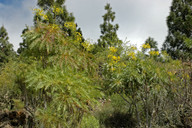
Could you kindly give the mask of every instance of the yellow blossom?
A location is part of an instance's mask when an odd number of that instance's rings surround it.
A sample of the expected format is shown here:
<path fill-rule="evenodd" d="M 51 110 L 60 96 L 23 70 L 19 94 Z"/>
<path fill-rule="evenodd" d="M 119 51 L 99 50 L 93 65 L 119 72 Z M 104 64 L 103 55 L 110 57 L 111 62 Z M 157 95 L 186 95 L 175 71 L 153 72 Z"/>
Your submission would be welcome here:
<path fill-rule="evenodd" d="M 43 15 L 43 18 L 46 20 L 48 20 L 48 16 L 47 15 Z"/>
<path fill-rule="evenodd" d="M 119 61 L 120 61 L 120 56 L 116 57 L 117 56 L 108 55 L 108 58 L 112 58 L 112 61 L 116 63 Z"/>
<path fill-rule="evenodd" d="M 53 6 L 53 11 L 56 15 L 63 14 L 63 9 L 55 6 Z"/>
<path fill-rule="evenodd" d="M 81 43 L 84 48 L 88 51 L 91 51 L 92 49 L 92 45 L 91 44 L 87 42 L 82 42 L 84 43 Z"/>
<path fill-rule="evenodd" d="M 158 56 L 159 54 L 159 52 L 157 51 L 150 51 L 149 54 L 153 56 Z"/>
<path fill-rule="evenodd" d="M 35 8 L 35 9 L 32 10 L 39 16 L 43 16 L 44 15 L 44 11 L 40 9 Z"/>
<path fill-rule="evenodd" d="M 131 52 L 127 55 L 130 57 L 134 60 L 136 60 L 137 59 L 134 52 Z"/>
<path fill-rule="evenodd" d="M 108 58 L 111 58 L 112 56 L 113 55 L 108 55 Z"/>
<path fill-rule="evenodd" d="M 50 31 L 58 31 L 60 29 L 58 25 L 56 24 L 51 24 L 49 25 Z"/>
<path fill-rule="evenodd" d="M 132 56 L 133 61 L 134 60 L 136 60 L 138 59 L 134 56 Z"/>
<path fill-rule="evenodd" d="M 113 47 L 109 47 L 109 48 L 112 53 L 116 53 L 117 52 L 117 48 Z"/>
<path fill-rule="evenodd" d="M 78 32 L 76 32 L 76 37 L 77 41 L 82 41 L 82 35 Z"/>
<path fill-rule="evenodd" d="M 73 31 L 77 30 L 76 29 L 76 24 L 73 22 L 66 22 L 64 25 L 64 27 L 71 29 Z"/>
<path fill-rule="evenodd" d="M 151 48 L 148 42 L 147 44 L 143 44 L 142 47 L 142 48 L 147 49 Z"/>
<path fill-rule="evenodd" d="M 130 47 L 132 48 L 130 49 L 137 50 L 137 47 L 133 46 Z"/>
<path fill-rule="evenodd" d="M 117 61 L 120 61 L 120 56 L 118 56 L 117 59 Z"/>
<path fill-rule="evenodd" d="M 116 56 L 112 56 L 112 58 L 115 62 L 117 59 L 117 57 Z"/>

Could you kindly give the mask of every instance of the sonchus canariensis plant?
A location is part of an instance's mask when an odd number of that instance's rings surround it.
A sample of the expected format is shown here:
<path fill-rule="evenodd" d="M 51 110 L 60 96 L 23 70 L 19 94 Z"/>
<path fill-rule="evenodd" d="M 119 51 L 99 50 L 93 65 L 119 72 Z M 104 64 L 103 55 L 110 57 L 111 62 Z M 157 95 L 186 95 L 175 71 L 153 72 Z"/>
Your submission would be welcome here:
<path fill-rule="evenodd" d="M 42 97 L 42 101 L 40 105 L 36 109 L 36 118 L 39 122 L 39 123 L 45 127 L 79 127 L 82 118 L 84 113 L 88 113 L 93 107 L 96 102 L 97 104 L 96 98 L 99 97 L 100 93 L 98 90 L 97 81 L 96 65 L 93 60 L 94 56 L 89 53 L 85 50 L 82 50 L 80 44 L 82 40 L 82 37 L 80 33 L 76 31 L 76 24 L 73 22 L 66 22 L 63 26 L 70 30 L 74 36 L 72 38 L 67 32 L 63 32 L 62 28 L 57 24 L 45 23 L 39 22 L 35 27 L 26 32 L 23 36 L 28 43 L 29 46 L 28 53 L 32 53 L 28 55 L 25 55 L 35 57 L 37 61 L 31 69 L 26 76 L 26 82 L 29 88 L 41 93 Z M 84 43 L 86 49 L 90 49 L 88 45 Z M 46 17 L 42 13 L 42 17 Z M 36 10 L 40 12 L 42 11 Z"/>

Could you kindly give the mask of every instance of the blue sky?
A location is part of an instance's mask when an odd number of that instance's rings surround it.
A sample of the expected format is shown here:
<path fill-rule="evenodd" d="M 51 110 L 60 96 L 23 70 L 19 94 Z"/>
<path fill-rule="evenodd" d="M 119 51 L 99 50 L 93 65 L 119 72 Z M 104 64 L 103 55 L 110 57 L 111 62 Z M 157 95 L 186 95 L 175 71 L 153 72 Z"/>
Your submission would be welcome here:
<path fill-rule="evenodd" d="M 118 35 L 123 41 L 126 39 L 132 44 L 134 44 L 139 47 L 149 36 L 153 37 L 158 43 L 160 48 L 164 41 L 167 34 L 166 18 L 169 14 L 169 9 L 171 5 L 171 0 L 66 0 L 65 6 L 66 5 L 68 11 L 73 13 L 75 17 L 79 27 L 81 27 L 83 34 L 85 38 L 93 39 L 94 43 L 99 38 L 100 34 L 100 30 L 99 26 L 103 21 L 102 16 L 105 12 L 104 7 L 107 2 L 111 3 L 112 10 L 116 12 L 116 18 L 114 23 L 118 23 L 120 27 L 118 31 Z M 0 25 L 4 25 L 8 32 L 10 40 L 9 40 L 14 46 L 15 51 L 19 47 L 19 43 L 22 42 L 21 34 L 26 25 L 31 26 L 33 25 L 33 18 L 32 9 L 36 7 L 37 0 L 0 0 Z"/>
<path fill-rule="evenodd" d="M 0 0 L 0 4 L 1 3 L 5 5 L 17 5 L 18 6 L 21 2 L 23 0 Z"/>
<path fill-rule="evenodd" d="M 10 44 L 11 42 L 14 46 L 14 48 L 16 51 L 19 46 L 19 43 L 22 42 L 21 34 L 23 29 L 24 29 L 26 25 L 27 25 L 31 26 L 33 23 L 33 19 L 32 8 L 35 7 L 36 1 L 32 0 L 0 0 L 0 26 L 4 25 L 4 26 L 7 30 L 9 38 Z"/>

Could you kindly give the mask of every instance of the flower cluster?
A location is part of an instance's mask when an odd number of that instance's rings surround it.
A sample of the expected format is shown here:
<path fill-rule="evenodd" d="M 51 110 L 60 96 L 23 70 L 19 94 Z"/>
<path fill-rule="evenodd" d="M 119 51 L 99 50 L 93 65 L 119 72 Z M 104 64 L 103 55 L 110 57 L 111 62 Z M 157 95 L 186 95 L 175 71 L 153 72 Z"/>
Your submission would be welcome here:
<path fill-rule="evenodd" d="M 47 15 L 43 15 L 44 20 L 49 20 Z"/>
<path fill-rule="evenodd" d="M 73 22 L 66 22 L 64 25 L 64 27 L 71 29 L 73 31 L 77 30 L 76 29 L 76 24 Z"/>
<path fill-rule="evenodd" d="M 117 52 L 117 48 L 113 47 L 109 47 L 109 49 L 112 53 L 116 53 Z"/>
<path fill-rule="evenodd" d="M 57 14 L 55 15 L 63 14 L 63 9 L 55 6 L 53 6 L 53 13 Z"/>
<path fill-rule="evenodd" d="M 113 63 L 116 63 L 120 61 L 120 56 L 108 55 L 108 59 L 109 57 L 111 59 Z"/>
<path fill-rule="evenodd" d="M 37 14 L 37 15 L 42 16 L 44 15 L 44 11 L 40 9 L 36 8 L 32 10 Z"/>
<path fill-rule="evenodd" d="M 137 59 L 135 55 L 135 52 L 131 52 L 127 54 L 129 55 L 128 56 L 132 58 L 130 59 L 136 60 Z"/>
<path fill-rule="evenodd" d="M 117 56 L 112 56 L 112 60 L 116 62 L 120 61 L 120 56 L 116 57 Z"/>
<path fill-rule="evenodd" d="M 60 29 L 58 25 L 56 24 L 49 24 L 48 27 L 50 31 L 50 32 L 57 31 Z"/>
<path fill-rule="evenodd" d="M 109 61 L 108 65 L 110 70 L 113 72 L 113 71 L 117 71 L 121 69 L 119 68 L 126 67 L 126 65 L 125 64 L 120 62 L 121 61 L 121 57 L 117 55 L 117 53 L 118 49 L 115 47 L 109 47 L 109 52 L 108 57 Z"/>
<path fill-rule="evenodd" d="M 152 56 L 158 56 L 159 55 L 159 51 L 151 51 L 148 53 Z"/>
<path fill-rule="evenodd" d="M 43 10 L 35 8 L 35 9 L 32 10 L 36 13 L 37 16 L 43 17 L 44 20 L 48 20 L 48 17 Z"/>
<path fill-rule="evenodd" d="M 151 45 L 150 47 L 149 43 L 145 44 L 144 45 L 143 43 L 142 48 L 147 49 L 151 48 Z"/>
<path fill-rule="evenodd" d="M 76 39 L 79 43 L 80 42 L 82 41 L 82 37 L 81 33 L 77 32 L 76 33 Z"/>
<path fill-rule="evenodd" d="M 91 51 L 93 47 L 93 45 L 92 45 L 88 42 L 87 41 L 82 43 L 81 43 L 84 48 L 88 51 Z"/>
<path fill-rule="evenodd" d="M 137 50 L 137 47 L 133 46 L 131 46 L 132 51 L 133 50 Z"/>

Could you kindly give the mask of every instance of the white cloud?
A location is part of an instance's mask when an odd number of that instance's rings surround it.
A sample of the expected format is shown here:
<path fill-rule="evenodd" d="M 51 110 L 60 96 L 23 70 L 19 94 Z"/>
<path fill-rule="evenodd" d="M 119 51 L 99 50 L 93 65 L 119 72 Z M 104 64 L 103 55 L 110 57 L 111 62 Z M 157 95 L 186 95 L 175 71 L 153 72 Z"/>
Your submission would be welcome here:
<path fill-rule="evenodd" d="M 22 40 L 21 36 L 22 32 L 26 25 L 32 25 L 33 23 L 32 9 L 31 8 L 35 6 L 36 3 L 31 1 L 34 1 L 32 0 L 24 0 L 20 6 L 21 7 L 17 7 L 13 5 L 6 5 L 0 4 L 0 9 L 4 11 L 1 11 L 0 14 L 0 25 L 4 25 L 7 30 L 9 37 L 9 41 L 14 45 L 14 49 L 17 50 L 19 47 L 19 43 L 23 41 Z"/>
<path fill-rule="evenodd" d="M 111 3 L 112 9 L 112 10 L 116 12 L 116 16 L 115 23 L 118 23 L 120 27 L 118 31 L 119 38 L 120 37 L 123 41 L 127 36 L 127 40 L 129 40 L 133 44 L 141 45 L 149 36 L 153 37 L 159 44 L 159 48 L 160 47 L 164 41 L 165 37 L 167 34 L 166 17 L 167 17 L 169 13 L 169 9 L 172 0 L 116 0 L 98 0 L 94 1 L 90 0 L 68 0 L 66 3 L 69 11 L 74 13 L 75 17 L 76 17 L 76 21 L 82 29 L 85 37 L 90 37 L 94 39 L 96 41 L 97 37 L 98 39 L 100 35 L 100 30 L 99 26 L 103 21 L 102 16 L 105 12 L 104 7 L 107 2 Z"/>
<path fill-rule="evenodd" d="M 96 42 L 100 35 L 100 30 L 99 25 L 104 22 L 101 16 L 105 14 L 104 5 L 108 2 L 112 5 L 112 10 L 116 12 L 116 16 L 115 23 L 118 23 L 120 27 L 118 31 L 118 36 L 119 34 L 120 39 L 125 40 L 125 38 L 138 46 L 143 43 L 150 36 L 154 38 L 159 44 L 160 48 L 167 34 L 166 18 L 169 14 L 169 9 L 172 0 L 66 0 L 66 5 L 68 11 L 73 13 L 79 26 L 82 30 L 85 38 L 91 38 Z M 4 24 L 4 25 L 8 32 L 10 38 L 10 42 L 14 44 L 15 51 L 19 46 L 19 44 L 22 40 L 20 36 L 26 24 L 30 26 L 33 24 L 33 19 L 32 8 L 34 8 L 38 0 L 23 0 L 19 8 L 13 5 L 6 5 L 0 4 L 0 25 Z"/>

